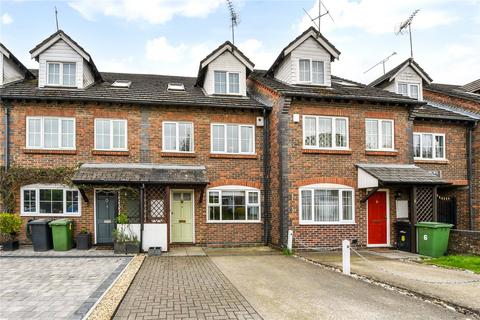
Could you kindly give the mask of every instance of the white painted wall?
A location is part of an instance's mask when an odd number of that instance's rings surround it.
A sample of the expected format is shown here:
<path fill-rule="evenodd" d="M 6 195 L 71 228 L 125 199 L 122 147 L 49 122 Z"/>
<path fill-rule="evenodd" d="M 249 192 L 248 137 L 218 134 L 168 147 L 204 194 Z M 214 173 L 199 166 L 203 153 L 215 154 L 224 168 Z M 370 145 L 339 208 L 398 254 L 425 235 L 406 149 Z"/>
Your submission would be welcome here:
<path fill-rule="evenodd" d="M 410 83 L 419 84 L 419 99 L 423 101 L 423 80 L 417 73 L 414 69 L 409 66 L 408 66 L 403 70 L 402 70 L 392 82 L 384 88 L 386 90 L 391 92 L 398 93 L 398 82 L 405 82 Z"/>
<path fill-rule="evenodd" d="M 378 180 L 363 170 L 359 168 L 358 167 L 357 184 L 359 189 L 370 188 L 378 187 Z"/>
<path fill-rule="evenodd" d="M 167 224 L 150 224 L 146 223 L 148 224 L 144 224 L 143 239 L 142 246 L 142 250 L 147 251 L 151 247 L 162 247 L 162 251 L 167 251 Z M 140 230 L 141 224 L 130 224 L 130 228 L 133 234 L 137 236 L 138 240 L 140 240 Z M 118 225 L 119 229 L 122 229 L 123 225 Z"/>
<path fill-rule="evenodd" d="M 231 52 L 227 50 L 219 56 L 208 65 L 208 69 L 205 78 L 204 85 L 204 89 L 206 93 L 210 95 L 214 93 L 214 71 L 218 71 L 239 72 L 240 91 L 240 95 L 246 96 L 246 66 L 235 57 Z"/>
<path fill-rule="evenodd" d="M 4 70 L 3 72 L 4 68 L 4 56 L 1 52 L 0 55 L 0 85 L 1 87 L 4 83 Z"/>
<path fill-rule="evenodd" d="M 83 87 L 87 87 L 92 84 L 94 83 L 94 76 L 88 64 L 84 59 L 83 61 Z"/>
<path fill-rule="evenodd" d="M 20 80 L 22 80 L 24 76 L 20 69 L 13 61 L 2 54 L 0 54 L 0 64 L 1 68 L 0 75 L 0 85 L 8 84 L 8 83 Z"/>

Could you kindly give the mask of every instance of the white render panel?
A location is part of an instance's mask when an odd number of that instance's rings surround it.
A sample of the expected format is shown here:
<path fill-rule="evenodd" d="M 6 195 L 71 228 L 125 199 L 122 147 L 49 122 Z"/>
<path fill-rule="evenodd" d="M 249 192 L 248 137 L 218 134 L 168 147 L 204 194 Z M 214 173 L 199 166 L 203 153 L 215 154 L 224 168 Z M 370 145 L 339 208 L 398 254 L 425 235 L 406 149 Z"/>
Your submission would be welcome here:
<path fill-rule="evenodd" d="M 4 83 L 4 62 L 5 58 L 3 54 L 1 52 L 0 54 L 0 85 L 1 87 Z"/>
<path fill-rule="evenodd" d="M 235 57 L 231 52 L 227 50 L 214 60 L 208 65 L 204 83 L 204 89 L 206 93 L 210 95 L 214 93 L 214 71 L 239 72 L 240 91 L 240 95 L 246 96 L 246 66 Z"/>
<path fill-rule="evenodd" d="M 290 56 L 288 56 L 280 65 L 275 73 L 274 77 L 279 80 L 286 83 L 292 83 L 292 64 Z"/>
<path fill-rule="evenodd" d="M 163 252 L 168 250 L 167 233 L 167 224 L 150 224 L 146 223 L 144 225 L 142 246 L 142 250 L 147 251 L 151 247 L 161 247 Z M 133 234 L 140 240 L 140 232 L 141 224 L 130 224 L 130 229 Z M 128 234 L 129 232 L 126 225 L 118 225 L 118 229 L 122 230 Z"/>
<path fill-rule="evenodd" d="M 0 85 L 7 84 L 15 81 L 22 80 L 24 77 L 19 67 L 10 59 L 0 54 L 1 57 L 0 64 L 2 66 L 0 74 L 1 76 Z M 3 64 L 2 62 L 3 59 Z"/>
<path fill-rule="evenodd" d="M 358 176 L 357 174 L 358 180 L 358 187 L 359 189 L 370 188 L 374 188 L 380 186 L 378 185 L 378 181 L 376 178 L 369 174 L 365 171 L 359 168 L 358 169 Z"/>
<path fill-rule="evenodd" d="M 397 87 L 399 82 L 404 82 L 408 83 L 417 84 L 419 85 L 419 99 L 423 101 L 423 80 L 414 69 L 409 66 L 407 66 L 400 72 L 398 74 L 394 80 L 384 88 L 386 90 L 391 92 L 398 93 Z"/>
<path fill-rule="evenodd" d="M 94 76 L 88 64 L 84 59 L 83 62 L 83 87 L 86 87 L 94 83 Z"/>

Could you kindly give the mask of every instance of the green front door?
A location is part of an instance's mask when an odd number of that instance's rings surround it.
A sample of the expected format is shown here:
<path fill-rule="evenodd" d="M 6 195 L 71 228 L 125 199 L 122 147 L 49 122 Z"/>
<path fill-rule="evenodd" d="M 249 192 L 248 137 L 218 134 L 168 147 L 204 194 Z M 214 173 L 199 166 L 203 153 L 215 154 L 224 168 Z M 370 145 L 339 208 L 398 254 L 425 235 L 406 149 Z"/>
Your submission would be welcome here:
<path fill-rule="evenodd" d="M 193 193 L 189 191 L 172 191 L 172 201 L 171 224 L 171 242 L 176 243 L 193 243 Z"/>
<path fill-rule="evenodd" d="M 115 219 L 117 215 L 118 207 L 118 196 L 117 192 L 113 191 L 97 191 L 96 194 L 95 205 L 96 203 L 96 240 L 97 244 L 109 244 L 113 243 L 113 238 L 112 234 L 115 227 Z"/>

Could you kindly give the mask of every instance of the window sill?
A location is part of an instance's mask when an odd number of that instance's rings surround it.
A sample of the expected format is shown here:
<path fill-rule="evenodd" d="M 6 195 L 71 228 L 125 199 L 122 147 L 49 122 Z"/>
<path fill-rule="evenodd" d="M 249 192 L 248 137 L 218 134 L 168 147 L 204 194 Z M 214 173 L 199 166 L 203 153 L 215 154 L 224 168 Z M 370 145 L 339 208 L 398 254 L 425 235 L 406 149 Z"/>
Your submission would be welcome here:
<path fill-rule="evenodd" d="M 34 213 L 21 213 L 20 216 L 25 217 L 81 217 L 81 214 L 66 214 L 68 213 L 60 214 L 52 214 Z"/>
<path fill-rule="evenodd" d="M 208 221 L 207 219 L 207 224 L 258 224 L 262 223 L 261 219 L 260 221 Z"/>
<path fill-rule="evenodd" d="M 92 150 L 92 155 L 109 156 L 128 156 L 130 155 L 129 151 L 110 151 L 104 150 L 106 151 L 100 150 Z"/>
<path fill-rule="evenodd" d="M 425 159 L 414 159 L 414 163 L 425 164 L 441 164 L 445 165 L 449 164 L 449 160 L 443 160 L 431 159 L 433 160 Z"/>
<path fill-rule="evenodd" d="M 258 156 L 255 154 L 215 154 L 211 153 L 210 156 L 210 158 L 214 158 L 233 159 L 258 159 Z"/>
<path fill-rule="evenodd" d="M 49 154 L 68 155 L 73 155 L 77 154 L 77 150 L 54 149 L 32 149 L 26 148 L 22 150 L 24 151 L 23 152 L 27 154 Z"/>
<path fill-rule="evenodd" d="M 365 155 L 370 156 L 397 156 L 399 152 L 397 151 L 399 150 L 365 150 Z"/>
<path fill-rule="evenodd" d="M 195 153 L 185 152 L 161 152 L 161 157 L 178 157 L 191 158 L 195 158 L 196 156 L 196 154 Z"/>
<path fill-rule="evenodd" d="M 352 150 L 350 149 L 302 149 L 302 153 L 309 154 L 325 154 L 344 155 L 350 155 L 352 154 Z"/>
<path fill-rule="evenodd" d="M 323 223 L 305 222 L 299 222 L 299 225 L 306 226 L 329 226 L 346 225 L 356 225 L 356 223 L 354 222 L 339 222 Z"/>

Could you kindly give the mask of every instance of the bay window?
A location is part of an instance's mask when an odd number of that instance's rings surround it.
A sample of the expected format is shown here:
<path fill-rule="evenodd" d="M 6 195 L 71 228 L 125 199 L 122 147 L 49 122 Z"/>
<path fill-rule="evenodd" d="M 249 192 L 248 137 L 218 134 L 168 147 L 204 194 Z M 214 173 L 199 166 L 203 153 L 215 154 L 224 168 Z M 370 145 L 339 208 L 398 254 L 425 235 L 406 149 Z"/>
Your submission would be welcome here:
<path fill-rule="evenodd" d="M 445 134 L 423 133 L 414 133 L 413 137 L 414 151 L 414 159 L 439 160 L 437 159 L 444 160 L 445 158 Z"/>
<path fill-rule="evenodd" d="M 255 154 L 254 140 L 254 125 L 213 124 L 211 126 L 211 152 L 214 153 L 248 154 Z"/>
<path fill-rule="evenodd" d="M 394 150 L 394 120 L 367 119 L 365 120 L 366 136 L 366 150 Z"/>
<path fill-rule="evenodd" d="M 304 148 L 309 149 L 348 149 L 348 118 L 338 117 L 310 116 L 303 116 L 303 134 Z"/>
<path fill-rule="evenodd" d="M 95 119 L 95 150 L 102 150 L 123 151 L 127 150 L 127 120 L 107 119 Z"/>
<path fill-rule="evenodd" d="M 78 190 L 59 185 L 33 185 L 29 186 L 21 187 L 21 211 L 22 215 L 39 216 L 37 215 L 62 216 L 73 216 L 80 215 L 80 195 Z"/>
<path fill-rule="evenodd" d="M 257 189 L 247 187 L 235 186 L 225 186 L 208 190 L 207 203 L 207 220 L 210 222 L 260 222 L 260 191 Z"/>
<path fill-rule="evenodd" d="M 51 117 L 27 117 L 26 122 L 27 122 L 26 147 L 33 149 L 67 149 L 71 150 L 75 149 L 75 118 Z"/>
<path fill-rule="evenodd" d="M 163 143 L 162 150 L 168 152 L 193 152 L 193 123 L 189 122 L 163 122 L 163 132 L 162 139 Z"/>
<path fill-rule="evenodd" d="M 47 62 L 47 85 L 57 86 L 76 87 L 76 62 Z"/>

